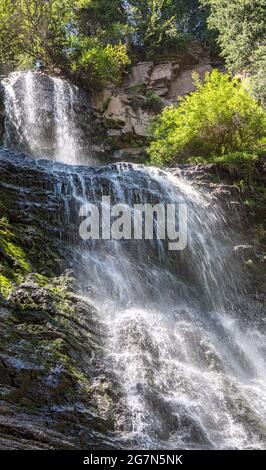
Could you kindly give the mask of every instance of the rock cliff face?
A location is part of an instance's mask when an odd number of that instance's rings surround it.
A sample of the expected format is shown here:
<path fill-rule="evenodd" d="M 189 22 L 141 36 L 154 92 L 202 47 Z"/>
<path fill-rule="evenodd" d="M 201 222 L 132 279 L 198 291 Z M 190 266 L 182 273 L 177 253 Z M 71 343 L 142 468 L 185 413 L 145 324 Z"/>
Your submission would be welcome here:
<path fill-rule="evenodd" d="M 106 122 L 111 145 L 114 151 L 114 158 L 119 160 L 143 157 L 145 153 L 145 146 L 149 125 L 154 116 L 166 106 L 178 103 L 178 97 L 186 95 L 195 89 L 192 76 L 193 72 L 197 72 L 201 79 L 215 67 L 223 65 L 213 62 L 207 50 L 195 44 L 184 54 L 181 50 L 177 55 L 157 59 L 157 60 L 138 63 L 134 65 L 120 87 L 111 86 L 107 87 L 100 93 L 92 96 L 92 103 L 96 110 L 101 112 Z"/>

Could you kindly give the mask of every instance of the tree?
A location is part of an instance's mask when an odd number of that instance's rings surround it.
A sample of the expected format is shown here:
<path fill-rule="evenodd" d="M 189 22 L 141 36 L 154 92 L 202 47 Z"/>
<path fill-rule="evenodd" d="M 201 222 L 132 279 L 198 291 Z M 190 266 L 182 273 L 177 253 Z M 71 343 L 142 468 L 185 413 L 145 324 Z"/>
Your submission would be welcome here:
<path fill-rule="evenodd" d="M 71 73 L 75 72 L 80 76 L 84 73 L 88 74 L 86 82 L 101 85 L 107 80 L 107 74 L 110 81 L 118 81 L 124 68 L 129 62 L 126 46 L 120 42 L 115 33 L 115 28 L 119 30 L 117 22 L 125 18 L 122 8 L 122 2 L 118 0 L 111 0 L 107 7 L 105 0 L 78 0 L 74 3 L 70 0 L 3 0 L 0 4 L 0 63 L 11 63 L 14 67 L 31 66 L 38 57 L 47 67 L 60 69 L 64 72 Z"/>
<path fill-rule="evenodd" d="M 254 54 L 252 63 L 251 64 L 251 70 L 252 78 L 251 82 L 252 86 L 252 91 L 254 95 L 265 108 L 266 106 L 266 72 L 265 74 L 266 66 L 266 46 L 260 46 Z"/>
<path fill-rule="evenodd" d="M 205 16 L 206 12 L 206 8 L 200 8 L 198 0 L 148 0 L 144 2 L 143 0 L 130 0 L 127 2 L 128 10 L 128 19 L 133 31 L 132 39 L 135 46 L 141 47 L 147 55 L 153 56 L 156 52 L 185 44 L 193 36 L 203 39 L 202 31 L 206 29 L 206 20 Z"/>
<path fill-rule="evenodd" d="M 40 58 L 47 64 L 61 63 L 64 59 L 67 42 L 67 26 L 71 18 L 72 12 L 70 0 L 2 0 L 0 6 L 0 62 L 10 61 L 14 64 L 29 63 L 36 58 Z"/>
<path fill-rule="evenodd" d="M 124 36 L 124 30 L 126 25 L 127 19 L 126 11 L 124 7 L 124 1 L 122 0 L 98 0 L 80 0 L 77 4 L 79 8 L 78 14 L 76 16 L 76 21 L 78 25 L 79 33 L 86 37 L 97 36 L 99 39 L 99 36 L 107 42 L 113 42 L 121 40 Z"/>
<path fill-rule="evenodd" d="M 151 141 L 149 152 L 153 164 L 161 164 L 176 160 L 185 159 L 191 156 L 198 156 L 223 155 L 231 152 L 246 151 L 252 150 L 258 144 L 260 139 L 265 135 L 265 112 L 246 91 L 241 83 L 236 79 L 231 80 L 229 74 L 222 74 L 216 70 L 206 75 L 204 83 L 200 82 L 199 77 L 195 74 L 194 79 L 196 87 L 196 91 L 185 98 L 181 98 L 179 106 L 172 106 L 165 109 L 160 117 L 155 119 L 151 129 Z"/>
<path fill-rule="evenodd" d="M 265 74 L 262 73 L 262 56 L 265 65 L 266 47 L 265 39 L 266 37 L 266 24 L 265 20 L 266 12 L 266 0 L 231 0 L 230 2 L 226 0 L 201 0 L 202 4 L 210 7 L 210 16 L 208 21 L 209 27 L 218 30 L 219 36 L 218 40 L 221 48 L 222 54 L 225 59 L 230 72 L 235 73 L 239 72 L 248 74 L 254 78 L 254 90 L 260 89 L 258 96 L 262 101 L 266 101 L 265 90 L 263 95 L 262 91 L 266 84 Z"/>
<path fill-rule="evenodd" d="M 107 83 L 111 81 L 115 83 L 119 83 L 121 79 L 125 68 L 130 62 L 127 52 L 127 46 L 121 43 L 114 45 L 108 44 L 104 45 L 95 37 L 85 37 L 82 39 L 74 40 L 71 54 L 72 58 L 71 63 L 71 70 L 82 79 L 95 88 L 100 88 Z"/>
<path fill-rule="evenodd" d="M 18 13 L 16 9 L 16 4 L 11 0 L 6 0 L 0 3 L 0 63 L 14 63 L 19 52 L 18 42 L 17 35 L 19 32 L 19 20 Z"/>

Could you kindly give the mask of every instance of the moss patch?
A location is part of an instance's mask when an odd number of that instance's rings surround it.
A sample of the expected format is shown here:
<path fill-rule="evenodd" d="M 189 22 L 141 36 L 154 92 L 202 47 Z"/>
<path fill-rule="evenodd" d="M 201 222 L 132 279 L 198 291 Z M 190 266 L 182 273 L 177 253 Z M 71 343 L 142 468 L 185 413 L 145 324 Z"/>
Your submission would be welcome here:
<path fill-rule="evenodd" d="M 8 220 L 3 216 L 0 220 L 0 292 L 2 297 L 6 298 L 12 290 L 13 284 L 21 282 L 26 275 L 32 270 L 25 251 L 21 247 L 17 238 L 13 232 Z"/>
<path fill-rule="evenodd" d="M 8 279 L 3 275 L 0 272 L 0 293 L 3 298 L 6 299 L 9 295 L 12 290 L 13 286 L 9 279 Z"/>

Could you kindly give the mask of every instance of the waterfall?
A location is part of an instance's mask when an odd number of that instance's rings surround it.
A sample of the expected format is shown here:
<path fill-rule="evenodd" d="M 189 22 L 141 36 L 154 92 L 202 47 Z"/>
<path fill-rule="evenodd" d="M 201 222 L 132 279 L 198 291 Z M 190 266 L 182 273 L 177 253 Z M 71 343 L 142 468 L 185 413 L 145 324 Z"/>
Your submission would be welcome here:
<path fill-rule="evenodd" d="M 118 447 L 149 449 L 238 449 L 266 448 L 265 337 L 265 323 L 259 314 L 252 314 L 245 302 L 245 272 L 233 248 L 242 241 L 229 212 L 205 190 L 198 188 L 181 175 L 175 177 L 170 173 L 133 164 L 114 164 L 90 167 L 61 165 L 22 159 L 18 164 L 25 183 L 29 185 L 25 212 L 33 224 L 36 206 L 45 212 L 50 222 L 50 230 L 71 249 L 72 265 L 81 291 L 97 309 L 99 319 L 106 334 L 104 357 L 106 369 L 113 377 L 119 400 L 116 406 L 116 428 L 114 433 Z M 59 78 L 46 78 L 29 72 L 14 74 L 5 82 L 6 100 L 6 146 L 18 148 L 38 157 L 47 156 L 60 162 L 79 163 L 79 130 L 75 124 L 75 88 Z M 88 202 L 99 203 L 103 195 L 111 196 L 112 203 L 123 203 L 132 208 L 134 204 L 165 203 L 186 204 L 188 211 L 188 247 L 181 252 L 170 252 L 161 240 L 97 240 L 85 242 L 79 238 L 79 210 L 81 205 Z M 38 174 L 43 173 L 43 187 L 35 188 L 28 174 L 37 166 Z M 25 192 L 21 192 L 20 204 L 26 204 Z M 47 200 L 39 197 L 46 192 Z"/>
<path fill-rule="evenodd" d="M 80 107 L 82 98 L 77 87 L 71 84 L 66 80 L 29 71 L 27 72 L 15 72 L 2 82 L 5 90 L 5 99 L 6 117 L 4 142 L 7 147 L 21 150 L 37 158 L 50 158 L 54 160 L 70 164 L 95 163 L 95 159 L 90 150 L 90 136 L 87 128 L 85 145 L 82 127 L 77 122 L 79 115 L 75 111 L 75 105 Z"/>
<path fill-rule="evenodd" d="M 79 155 L 80 151 L 79 146 L 79 139 L 78 130 L 75 124 L 74 99 L 74 89 L 69 83 L 58 78 L 53 78 L 54 84 L 55 120 L 56 147 L 55 158 L 56 160 L 71 164 L 79 163 Z"/>
<path fill-rule="evenodd" d="M 189 244 L 184 252 L 171 253 L 158 241 L 95 241 L 86 246 L 73 239 L 77 275 L 83 292 L 95 305 L 107 333 L 105 357 L 106 369 L 115 376 L 120 388 L 119 416 L 117 422 L 117 441 L 119 446 L 142 448 L 240 449 L 265 448 L 266 439 L 265 358 L 265 329 L 262 319 L 250 317 L 245 308 L 240 312 L 239 306 L 245 295 L 243 270 L 232 248 L 238 238 L 226 220 L 225 211 L 208 194 L 198 190 L 181 176 L 175 177 L 168 173 L 131 164 L 116 164 L 84 170 L 77 169 L 66 177 L 64 199 L 68 199 L 70 210 L 66 215 L 68 225 L 77 226 L 76 214 L 81 204 L 88 201 L 99 202 L 103 194 L 111 194 L 113 201 L 127 203 L 168 201 L 188 204 Z"/>

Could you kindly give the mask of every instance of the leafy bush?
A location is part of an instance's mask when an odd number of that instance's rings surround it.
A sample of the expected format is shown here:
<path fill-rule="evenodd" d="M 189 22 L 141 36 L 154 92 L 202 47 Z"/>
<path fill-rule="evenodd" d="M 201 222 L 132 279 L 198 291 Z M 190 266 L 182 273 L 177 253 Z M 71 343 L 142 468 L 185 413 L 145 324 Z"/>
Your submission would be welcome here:
<path fill-rule="evenodd" d="M 44 65 L 49 68 L 56 68 L 65 72 L 76 71 L 80 73 L 86 72 L 89 77 L 84 77 L 86 82 L 93 82 L 100 84 L 108 80 L 118 81 L 125 65 L 129 63 L 126 46 L 119 42 L 119 23 L 124 17 L 123 11 L 114 13 L 121 2 L 117 0 L 113 3 L 112 9 L 109 8 L 104 0 L 78 0 L 74 3 L 70 0 L 0 0 L 0 63 L 9 64 L 15 68 L 31 68 L 37 59 L 41 60 Z"/>
<path fill-rule="evenodd" d="M 145 108 L 156 113 L 160 113 L 162 110 L 163 106 L 163 102 L 160 96 L 156 94 L 153 90 L 149 90 L 146 95 L 145 98 Z"/>
<path fill-rule="evenodd" d="M 91 84 L 103 84 L 107 81 L 119 81 L 124 68 L 129 62 L 127 48 L 133 60 L 153 57 L 159 53 L 165 53 L 168 49 L 184 47 L 192 37 L 203 38 L 206 32 L 206 18 L 208 9 L 199 8 L 199 0 L 78 0 L 74 2 L 70 0 L 0 0 L 0 66 L 7 65 L 9 69 L 22 68 L 32 68 L 38 58 L 47 69 L 61 72 L 68 75 L 72 72 L 73 78 L 81 79 L 84 85 Z"/>
<path fill-rule="evenodd" d="M 265 113 L 259 105 L 248 93 L 237 79 L 231 80 L 228 74 L 221 74 L 218 70 L 206 74 L 204 83 L 200 82 L 199 77 L 194 73 L 195 92 L 181 99 L 179 105 L 166 108 L 161 115 L 155 118 L 150 130 L 151 138 L 149 153 L 151 160 L 154 164 L 163 164 L 174 160 L 181 160 L 193 156 L 205 156 L 212 155 L 221 156 L 227 153 L 250 150 L 257 146 L 265 133 Z"/>
<path fill-rule="evenodd" d="M 85 38 L 81 41 L 78 41 L 74 48 L 72 67 L 72 72 L 86 73 L 89 82 L 99 86 L 104 85 L 107 81 L 119 82 L 122 76 L 122 74 L 125 68 L 130 62 L 127 52 L 127 47 L 120 42 L 118 45 L 114 45 L 108 44 L 104 46 L 95 38 Z"/>

